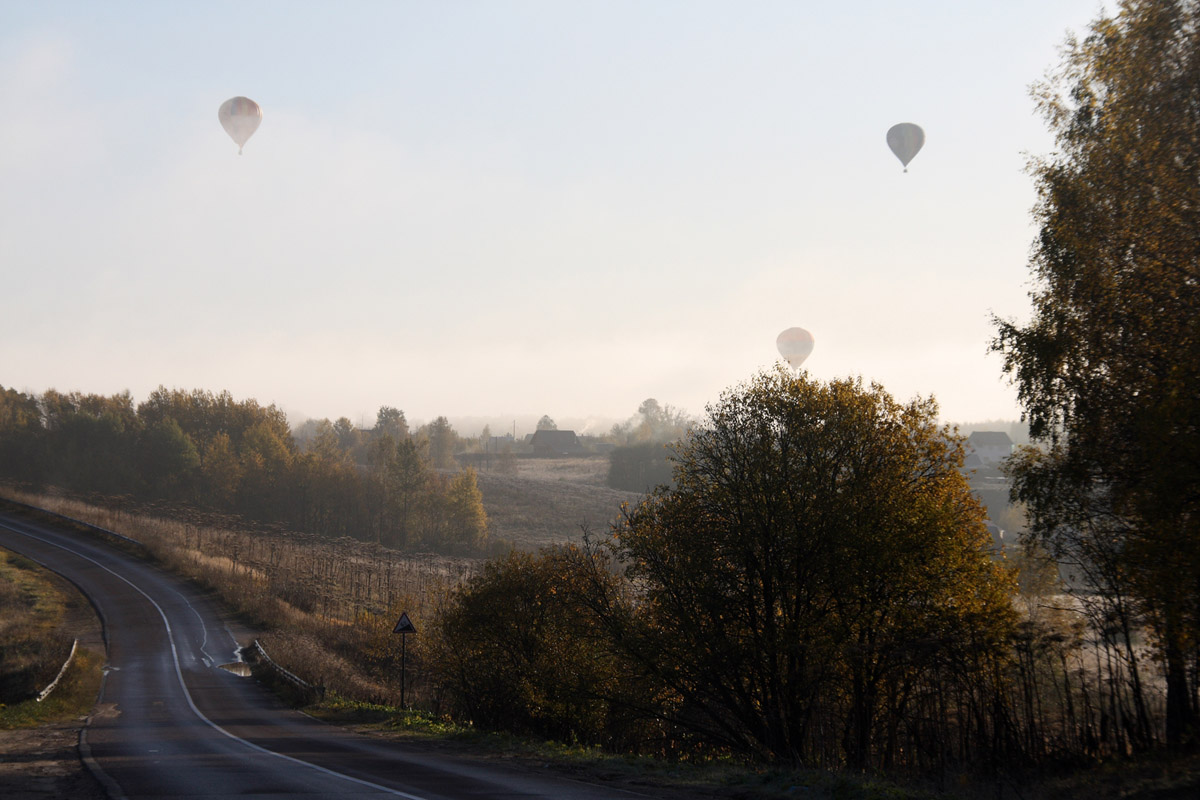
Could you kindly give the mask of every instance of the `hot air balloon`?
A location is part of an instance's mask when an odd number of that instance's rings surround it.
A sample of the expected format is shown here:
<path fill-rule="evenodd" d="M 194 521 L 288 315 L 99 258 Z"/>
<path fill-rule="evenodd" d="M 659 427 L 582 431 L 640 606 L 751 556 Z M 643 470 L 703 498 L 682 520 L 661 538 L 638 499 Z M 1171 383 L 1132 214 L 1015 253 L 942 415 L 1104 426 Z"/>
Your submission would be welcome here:
<path fill-rule="evenodd" d="M 262 111 L 258 104 L 245 97 L 238 96 L 225 101 L 220 107 L 218 113 L 219 120 L 224 129 L 239 147 L 239 155 L 242 155 L 242 147 L 258 128 L 262 119 Z"/>
<path fill-rule="evenodd" d="M 889 147 L 905 167 L 904 171 L 907 172 L 907 165 L 917 154 L 921 149 L 925 140 L 924 132 L 918 125 L 911 123 L 901 123 L 891 127 L 887 132 L 886 139 Z"/>
<path fill-rule="evenodd" d="M 777 338 L 777 347 L 780 353 L 792 368 L 798 369 L 811 353 L 814 346 L 814 340 L 810 332 L 802 328 L 794 327 L 781 332 Z"/>

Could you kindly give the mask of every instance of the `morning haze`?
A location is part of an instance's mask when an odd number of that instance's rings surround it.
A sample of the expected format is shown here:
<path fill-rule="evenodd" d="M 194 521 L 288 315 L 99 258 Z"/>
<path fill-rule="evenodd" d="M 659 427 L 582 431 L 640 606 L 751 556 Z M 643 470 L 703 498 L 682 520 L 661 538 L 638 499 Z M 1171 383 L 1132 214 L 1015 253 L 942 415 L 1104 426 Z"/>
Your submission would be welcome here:
<path fill-rule="evenodd" d="M 0 631 L 0 756 L 0 792 L 31 790 L 26 767 L 58 747 L 57 796 L 384 792 L 410 797 L 990 797 L 1194 797 L 1200 789 L 1200 210 L 1200 1 L 1017 0 L 1010 4 L 633 2 L 434 5 L 360 2 L 110 6 L 76 2 L 0 6 L 0 109 L 0 191 L 0 251 L 7 312 L 0 317 Z"/>

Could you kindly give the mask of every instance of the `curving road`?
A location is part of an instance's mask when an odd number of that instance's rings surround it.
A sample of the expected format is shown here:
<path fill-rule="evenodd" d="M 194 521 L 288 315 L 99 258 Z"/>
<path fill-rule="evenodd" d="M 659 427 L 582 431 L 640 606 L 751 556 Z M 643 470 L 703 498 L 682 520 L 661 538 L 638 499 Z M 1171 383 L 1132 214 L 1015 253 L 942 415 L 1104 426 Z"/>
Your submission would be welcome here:
<path fill-rule="evenodd" d="M 419 748 L 361 736 L 284 708 L 260 686 L 218 667 L 235 659 L 236 643 L 214 606 L 181 580 L 93 539 L 0 512 L 0 545 L 37 561 L 73 581 L 92 601 L 104 621 L 108 648 L 106 675 L 97 708 L 81 739 L 81 754 L 113 798 L 314 797 L 397 797 L 412 800 L 454 800 L 488 798 L 553 798 L 564 800 L 648 797 L 625 790 L 422 752 Z"/>

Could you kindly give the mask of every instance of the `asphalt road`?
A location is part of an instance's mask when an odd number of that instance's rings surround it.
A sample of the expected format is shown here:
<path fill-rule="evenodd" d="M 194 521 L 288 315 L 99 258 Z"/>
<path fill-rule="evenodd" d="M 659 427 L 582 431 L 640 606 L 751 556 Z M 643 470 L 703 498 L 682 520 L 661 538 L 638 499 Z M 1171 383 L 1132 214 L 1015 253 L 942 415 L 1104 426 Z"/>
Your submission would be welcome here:
<path fill-rule="evenodd" d="M 362 736 L 285 708 L 256 683 L 218 667 L 236 659 L 237 643 L 210 602 L 186 583 L 93 538 L 0 513 L 0 545 L 29 557 L 70 579 L 92 600 L 104 621 L 108 648 L 106 676 L 95 712 L 81 738 L 81 755 L 113 798 L 314 797 L 398 797 L 413 800 L 453 800 L 489 798 L 555 798 L 559 800 L 592 800 L 651 796 L 517 768 L 511 768 L 424 752 L 421 748 Z"/>

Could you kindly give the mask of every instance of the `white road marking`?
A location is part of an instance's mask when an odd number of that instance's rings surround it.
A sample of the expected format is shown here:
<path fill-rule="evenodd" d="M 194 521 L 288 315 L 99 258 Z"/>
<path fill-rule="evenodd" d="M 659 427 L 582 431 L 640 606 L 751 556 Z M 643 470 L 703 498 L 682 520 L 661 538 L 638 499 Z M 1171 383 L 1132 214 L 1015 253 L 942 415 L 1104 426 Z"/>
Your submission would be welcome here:
<path fill-rule="evenodd" d="M 313 769 L 330 776 L 409 800 L 428 800 L 422 797 L 386 787 L 375 783 L 344 774 L 280 753 L 267 749 L 233 734 L 211 720 L 202 713 L 195 704 L 183 678 L 172 628 L 161 606 L 142 589 L 123 576 L 86 555 L 70 549 L 60 544 L 0 522 L 0 526 L 13 532 L 58 548 L 84 559 L 92 563 L 126 583 L 143 596 L 155 607 L 164 623 L 171 646 L 176 675 L 189 707 L 198 718 L 221 734 L 255 751 Z"/>

